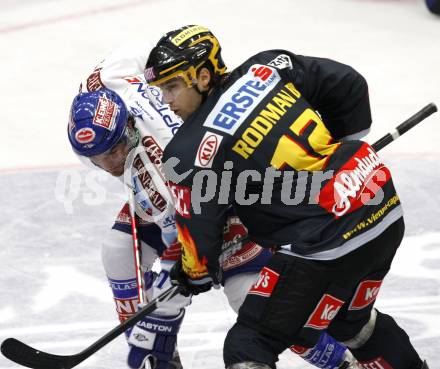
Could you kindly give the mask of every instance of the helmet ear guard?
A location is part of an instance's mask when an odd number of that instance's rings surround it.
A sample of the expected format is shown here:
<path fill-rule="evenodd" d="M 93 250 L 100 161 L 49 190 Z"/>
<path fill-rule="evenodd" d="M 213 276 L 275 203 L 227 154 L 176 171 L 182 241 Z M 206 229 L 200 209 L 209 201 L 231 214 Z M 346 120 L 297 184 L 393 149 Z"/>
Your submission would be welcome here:
<path fill-rule="evenodd" d="M 182 78 L 189 87 L 193 86 L 200 68 L 204 66 L 211 66 L 210 70 L 216 77 L 225 74 L 226 68 L 221 56 L 221 48 L 219 42 L 209 29 L 201 26 L 190 25 L 192 26 L 185 26 L 177 30 L 168 33 L 160 39 L 156 46 L 151 52 L 145 67 L 144 75 L 148 83 L 152 85 L 159 85 L 178 77 Z"/>

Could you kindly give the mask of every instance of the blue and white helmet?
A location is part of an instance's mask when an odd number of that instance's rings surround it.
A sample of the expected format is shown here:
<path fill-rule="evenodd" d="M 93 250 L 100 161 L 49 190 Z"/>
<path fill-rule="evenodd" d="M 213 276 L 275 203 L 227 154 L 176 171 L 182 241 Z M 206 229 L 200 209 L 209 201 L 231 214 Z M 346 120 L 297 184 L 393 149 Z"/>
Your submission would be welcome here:
<path fill-rule="evenodd" d="M 86 92 L 78 94 L 74 99 L 72 103 L 68 126 L 68 134 L 69 140 L 73 149 L 78 155 L 89 157 L 101 154 L 108 151 L 118 143 L 126 136 L 128 136 L 127 127 L 129 116 L 126 105 L 118 94 L 111 90 L 105 88 L 92 92 Z"/>

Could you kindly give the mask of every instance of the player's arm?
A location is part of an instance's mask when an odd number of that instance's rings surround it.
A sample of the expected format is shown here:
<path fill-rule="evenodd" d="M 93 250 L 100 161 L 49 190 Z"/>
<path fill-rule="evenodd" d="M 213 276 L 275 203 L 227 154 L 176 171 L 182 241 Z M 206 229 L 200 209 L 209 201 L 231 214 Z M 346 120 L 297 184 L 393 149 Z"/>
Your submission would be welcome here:
<path fill-rule="evenodd" d="M 367 81 L 364 77 L 350 66 L 329 59 L 292 55 L 292 68 L 289 72 L 293 79 L 295 85 L 303 94 L 308 101 L 320 114 L 324 122 L 336 140 L 346 139 L 359 139 L 367 134 L 372 123 Z"/>
<path fill-rule="evenodd" d="M 178 239 L 181 245 L 182 256 L 178 263 L 181 265 L 182 278 L 186 279 L 179 282 L 186 282 L 193 286 L 200 286 L 200 289 L 188 289 L 193 293 L 199 293 L 208 290 L 212 284 L 219 284 L 221 280 L 221 269 L 219 263 L 219 257 L 222 251 L 223 237 L 223 230 L 226 223 L 228 204 L 219 204 L 219 191 L 221 176 L 223 167 L 219 164 L 224 162 L 221 158 L 222 154 L 218 152 L 211 169 L 206 170 L 193 166 L 191 175 L 179 184 L 173 183 L 171 187 L 176 203 L 176 223 L 178 230 Z M 178 279 L 179 276 L 173 273 L 181 266 L 178 265 L 172 270 L 172 277 Z M 222 168 L 216 168 L 216 162 Z"/>
<path fill-rule="evenodd" d="M 150 51 L 154 45 L 151 43 L 147 43 L 140 45 L 136 43 L 130 43 L 113 51 L 97 64 L 86 78 L 81 82 L 80 91 L 84 92 L 89 91 L 95 91 L 105 87 L 113 90 L 120 94 L 125 91 L 127 83 L 125 79 L 142 74 Z"/>

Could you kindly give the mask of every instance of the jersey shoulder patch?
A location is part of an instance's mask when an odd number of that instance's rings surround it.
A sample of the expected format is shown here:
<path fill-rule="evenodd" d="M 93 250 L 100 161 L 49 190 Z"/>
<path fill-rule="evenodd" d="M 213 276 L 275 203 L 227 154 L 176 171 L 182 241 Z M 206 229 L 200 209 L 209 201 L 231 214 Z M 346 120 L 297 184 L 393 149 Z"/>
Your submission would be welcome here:
<path fill-rule="evenodd" d="M 276 58 L 270 61 L 267 65 L 274 67 L 281 70 L 282 69 L 291 69 L 293 68 L 292 63 L 290 56 L 289 56 L 285 54 L 279 54 Z"/>

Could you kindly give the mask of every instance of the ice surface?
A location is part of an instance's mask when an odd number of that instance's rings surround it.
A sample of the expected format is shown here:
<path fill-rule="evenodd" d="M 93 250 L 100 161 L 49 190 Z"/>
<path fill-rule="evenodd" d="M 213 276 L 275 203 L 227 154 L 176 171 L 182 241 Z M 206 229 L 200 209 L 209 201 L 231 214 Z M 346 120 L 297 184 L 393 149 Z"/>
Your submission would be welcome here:
<path fill-rule="evenodd" d="M 161 33 L 184 24 L 198 23 L 210 26 L 221 41 L 225 59 L 231 68 L 254 52 L 269 48 L 285 48 L 297 53 L 333 58 L 350 64 L 363 73 L 369 83 L 374 122 L 373 130 L 368 139 L 372 142 L 430 101 L 440 104 L 440 20 L 426 11 L 423 0 L 280 0 L 273 2 L 258 0 L 187 0 L 183 1 L 159 0 L 63 0 L 3 0 L 0 17 L 1 85 L 0 205 L 0 257 L 2 268 L 0 283 L 0 340 L 12 336 L 43 350 L 62 354 L 77 353 L 118 323 L 99 257 L 101 234 L 109 226 L 124 200 L 124 194 L 118 181 L 79 167 L 66 139 L 66 124 L 70 102 L 78 88 L 79 81 L 106 53 L 131 39 L 157 38 Z M 431 369 L 440 369 L 440 221 L 440 199 L 438 194 L 440 147 L 439 113 L 383 150 L 383 157 L 390 166 L 406 212 L 407 235 L 380 294 L 378 307 L 392 314 L 409 333 L 422 356 L 428 358 Z M 222 292 L 214 291 L 196 298 L 189 309 L 179 340 L 179 346 L 186 369 L 207 369 L 222 368 L 222 341 L 235 319 Z M 127 347 L 120 337 L 79 367 L 93 369 L 124 368 Z M 279 369 L 309 367 L 293 355 L 288 353 L 282 356 Z M 17 367 L 0 356 L 0 369 Z M 63 182 L 68 177 L 75 185 L 64 192 Z M 61 203 L 59 198 L 71 198 L 70 203 Z M 86 177 L 98 186 L 86 185 Z"/>

